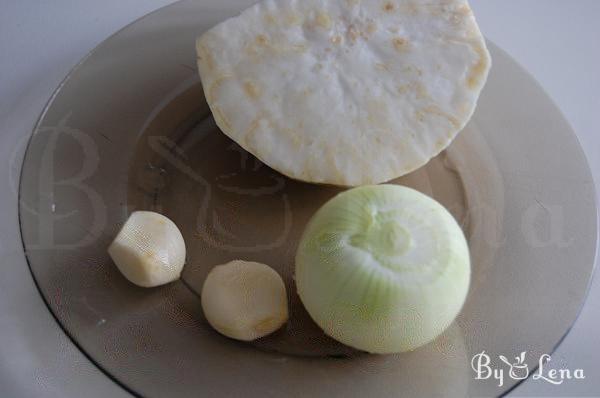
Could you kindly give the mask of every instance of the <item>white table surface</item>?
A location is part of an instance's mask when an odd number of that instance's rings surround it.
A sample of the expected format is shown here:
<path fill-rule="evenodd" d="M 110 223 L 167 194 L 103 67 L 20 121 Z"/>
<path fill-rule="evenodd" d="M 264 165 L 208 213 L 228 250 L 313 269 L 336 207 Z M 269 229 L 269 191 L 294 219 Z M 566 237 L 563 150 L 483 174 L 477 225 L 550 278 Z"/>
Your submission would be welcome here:
<path fill-rule="evenodd" d="M 538 80 L 562 110 L 576 132 L 586 152 L 597 186 L 600 181 L 600 57 L 600 0 L 471 0 L 483 33 L 510 54 Z M 97 44 L 118 29 L 137 18 L 173 0 L 107 0 L 99 1 L 55 0 L 51 1 L 19 0 L 0 0 L 0 134 L 9 129 L 20 129 L 25 135 L 29 132 L 51 93 L 74 64 Z M 553 357 L 553 361 L 571 369 L 584 368 L 586 380 L 568 381 L 558 387 L 539 380 L 528 380 L 512 392 L 510 396 L 600 396 L 600 315 L 600 279 L 596 277 L 580 317 Z M 77 353 L 65 355 L 64 359 L 76 362 L 68 375 L 52 362 L 42 361 L 31 368 L 31 375 L 11 375 L 9 360 L 1 354 L 9 355 L 13 347 L 0 348 L 0 393 L 8 398 L 27 390 L 27 396 L 78 396 L 76 376 L 79 372 L 94 372 Z M 99 392 L 88 396 L 115 396 L 118 391 L 108 384 L 100 382 L 92 386 Z M 0 305 L 0 326 L 19 328 L 22 323 L 4 316 Z M 28 380 L 34 381 L 26 389 L 15 386 Z M 8 166 L 6 159 L 0 158 L 0 171 Z M 74 385 L 73 389 L 64 389 L 65 380 Z M 41 359 L 46 354 L 42 344 L 39 349 Z M 10 358 L 18 363 L 20 358 Z M 3 282 L 0 276 L 0 290 Z"/>

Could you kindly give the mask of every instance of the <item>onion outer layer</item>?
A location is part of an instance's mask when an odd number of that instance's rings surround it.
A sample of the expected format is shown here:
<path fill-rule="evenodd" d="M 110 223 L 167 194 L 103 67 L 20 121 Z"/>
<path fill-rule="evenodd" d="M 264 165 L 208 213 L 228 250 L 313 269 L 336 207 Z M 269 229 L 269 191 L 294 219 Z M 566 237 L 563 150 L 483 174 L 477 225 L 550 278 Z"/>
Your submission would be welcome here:
<path fill-rule="evenodd" d="M 295 276 L 299 296 L 311 317 L 329 336 L 349 346 L 372 353 L 395 353 L 413 350 L 433 340 L 451 324 L 459 312 L 467 296 L 470 278 L 470 263 L 468 246 L 463 232 L 451 214 L 435 200 L 410 188 L 394 185 L 378 185 L 355 188 L 337 195 L 318 210 L 306 227 L 297 250 Z"/>

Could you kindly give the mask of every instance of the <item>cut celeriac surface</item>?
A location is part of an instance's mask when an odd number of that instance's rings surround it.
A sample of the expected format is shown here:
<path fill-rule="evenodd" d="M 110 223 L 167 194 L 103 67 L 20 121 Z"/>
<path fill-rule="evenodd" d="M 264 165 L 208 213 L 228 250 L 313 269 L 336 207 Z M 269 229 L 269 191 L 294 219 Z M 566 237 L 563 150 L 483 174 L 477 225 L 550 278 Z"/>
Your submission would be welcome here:
<path fill-rule="evenodd" d="M 299 244 L 296 259 L 295 278 L 299 296 L 311 317 L 328 335 L 349 346 L 373 353 L 396 353 L 415 349 L 433 340 L 451 324 L 461 309 L 468 291 L 470 279 L 470 262 L 468 246 L 462 230 L 449 212 L 439 203 L 416 190 L 396 185 L 378 185 L 351 189 L 336 196 L 319 209 L 308 224 Z"/>
<path fill-rule="evenodd" d="M 215 26 L 197 39 L 198 66 L 206 98 L 218 125 L 222 131 L 269 166 L 293 178 L 311 182 L 349 186 L 384 182 L 407 173 L 421 166 L 447 146 L 470 119 L 489 70 L 491 59 L 467 0 L 267 0 L 250 7 L 239 16 Z"/>

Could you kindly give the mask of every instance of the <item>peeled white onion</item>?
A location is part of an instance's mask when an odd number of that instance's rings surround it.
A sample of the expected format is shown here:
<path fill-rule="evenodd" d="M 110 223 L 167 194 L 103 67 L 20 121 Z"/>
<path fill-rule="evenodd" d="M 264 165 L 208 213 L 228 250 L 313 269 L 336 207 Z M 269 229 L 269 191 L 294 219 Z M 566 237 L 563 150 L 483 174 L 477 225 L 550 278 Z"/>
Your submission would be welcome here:
<path fill-rule="evenodd" d="M 226 264 L 217 266 L 210 271 L 204 283 L 201 296 L 202 307 L 206 318 L 213 328 L 227 337 L 245 341 L 250 341 L 267 335 L 279 329 L 288 319 L 287 297 L 284 282 L 277 272 L 265 264 L 240 260 L 236 260 Z"/>
<path fill-rule="evenodd" d="M 132 213 L 108 249 L 109 254 L 122 274 L 131 282 L 142 287 L 153 287 L 161 285 L 177 280 L 180 276 L 185 262 L 186 252 L 185 244 L 182 234 L 174 223 L 163 215 L 149 211 L 137 211 Z"/>
<path fill-rule="evenodd" d="M 343 192 L 325 204 L 311 219 L 303 235 L 297 252 L 295 277 L 299 296 L 312 318 L 328 335 L 345 344 L 372 353 L 395 353 L 413 350 L 433 340 L 451 324 L 461 309 L 468 291 L 470 276 L 469 250 L 462 230 L 449 212 L 436 201 L 412 189 L 395 185 L 380 185 L 360 187 Z"/>

